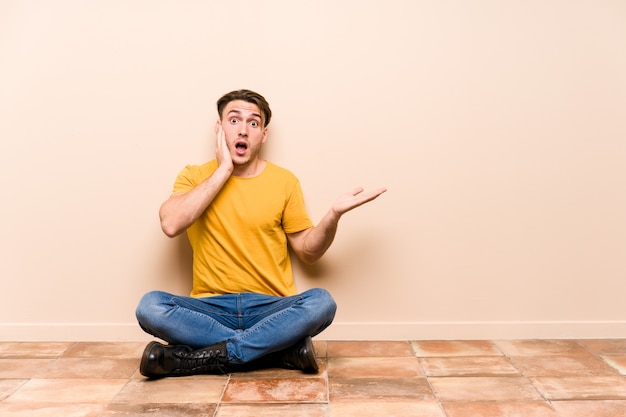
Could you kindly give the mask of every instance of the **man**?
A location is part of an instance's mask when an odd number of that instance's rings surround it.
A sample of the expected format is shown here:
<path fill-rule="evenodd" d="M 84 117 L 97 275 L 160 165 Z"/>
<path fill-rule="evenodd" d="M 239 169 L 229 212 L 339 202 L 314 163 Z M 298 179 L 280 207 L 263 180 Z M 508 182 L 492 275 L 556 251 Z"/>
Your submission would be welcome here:
<path fill-rule="evenodd" d="M 282 367 L 314 374 L 318 369 L 311 338 L 331 325 L 337 306 L 329 293 L 322 289 L 314 289 L 298 294 L 295 288 L 288 248 L 302 261 L 309 264 L 318 260 L 332 244 L 340 217 L 350 210 L 378 197 L 386 188 L 365 193 L 361 187 L 340 197 L 315 227 L 306 213 L 300 183 L 292 173 L 259 157 L 260 148 L 267 141 L 271 110 L 264 97 L 250 90 L 236 90 L 225 95 L 217 101 L 219 119 L 215 126 L 217 142 L 215 159 L 201 166 L 187 166 L 176 179 L 173 193 L 160 209 L 161 228 L 167 236 L 174 237 L 186 231 L 193 250 L 193 287 L 189 298 L 158 291 L 148 292 L 140 301 L 136 313 L 139 324 L 147 332 L 169 343 L 165 345 L 155 341 L 148 344 L 142 356 L 140 370 L 143 375 L 152 378 L 232 371 L 252 367 Z"/>

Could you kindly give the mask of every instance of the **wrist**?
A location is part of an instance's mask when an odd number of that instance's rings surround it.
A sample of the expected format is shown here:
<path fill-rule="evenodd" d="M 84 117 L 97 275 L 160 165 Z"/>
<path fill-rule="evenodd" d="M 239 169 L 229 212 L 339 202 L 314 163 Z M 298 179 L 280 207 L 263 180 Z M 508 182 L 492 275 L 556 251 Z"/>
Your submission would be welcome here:
<path fill-rule="evenodd" d="M 230 164 L 226 163 L 219 163 L 218 161 L 218 166 L 215 172 L 219 172 L 226 176 L 230 176 L 234 171 L 234 166 L 231 161 L 231 163 Z"/>
<path fill-rule="evenodd" d="M 330 218 L 328 219 L 334 222 L 334 223 L 338 223 L 343 213 L 342 213 L 338 211 L 334 208 L 331 208 L 328 213 L 327 216 Z"/>

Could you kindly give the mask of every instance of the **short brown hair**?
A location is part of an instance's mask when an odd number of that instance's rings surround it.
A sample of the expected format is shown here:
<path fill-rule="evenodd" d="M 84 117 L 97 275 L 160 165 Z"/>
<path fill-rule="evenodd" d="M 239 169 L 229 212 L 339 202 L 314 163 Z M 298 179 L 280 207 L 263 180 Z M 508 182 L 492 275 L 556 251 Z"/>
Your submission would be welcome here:
<path fill-rule="evenodd" d="M 244 89 L 240 89 L 228 93 L 221 97 L 217 102 L 217 109 L 221 121 L 224 109 L 229 102 L 237 100 L 242 100 L 257 105 L 263 114 L 264 118 L 263 123 L 263 127 L 266 127 L 270 121 L 272 113 L 268 103 L 263 96 L 253 91 Z"/>

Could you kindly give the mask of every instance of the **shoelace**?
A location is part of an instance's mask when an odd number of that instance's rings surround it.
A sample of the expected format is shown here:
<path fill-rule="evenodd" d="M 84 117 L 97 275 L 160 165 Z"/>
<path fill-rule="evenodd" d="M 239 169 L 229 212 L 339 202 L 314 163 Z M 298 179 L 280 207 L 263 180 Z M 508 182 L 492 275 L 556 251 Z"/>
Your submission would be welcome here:
<path fill-rule="evenodd" d="M 215 350 L 207 350 L 192 352 L 179 352 L 177 356 L 181 357 L 180 371 L 189 371 L 191 372 L 205 370 L 218 370 L 222 373 L 226 373 L 226 372 L 223 362 L 220 357 L 223 352 L 219 349 Z"/>

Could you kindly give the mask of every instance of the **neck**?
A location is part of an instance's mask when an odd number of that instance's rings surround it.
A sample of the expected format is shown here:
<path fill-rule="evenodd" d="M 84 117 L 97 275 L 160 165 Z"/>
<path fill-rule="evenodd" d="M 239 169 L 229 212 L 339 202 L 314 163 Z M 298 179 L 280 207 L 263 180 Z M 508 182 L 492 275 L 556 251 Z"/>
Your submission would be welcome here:
<path fill-rule="evenodd" d="M 255 160 L 242 165 L 235 165 L 232 175 L 239 177 L 253 177 L 261 174 L 264 169 L 266 165 L 266 160 L 255 159 Z"/>

